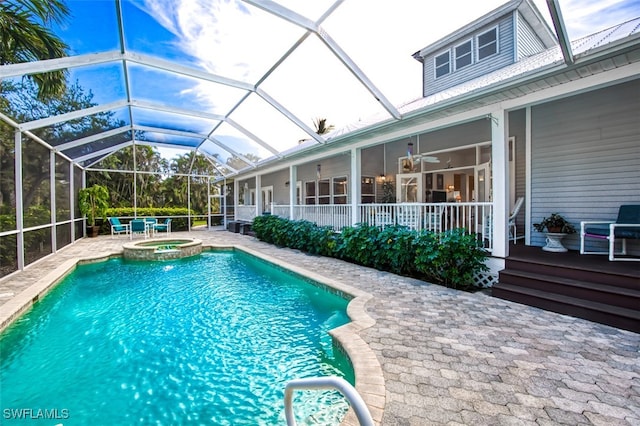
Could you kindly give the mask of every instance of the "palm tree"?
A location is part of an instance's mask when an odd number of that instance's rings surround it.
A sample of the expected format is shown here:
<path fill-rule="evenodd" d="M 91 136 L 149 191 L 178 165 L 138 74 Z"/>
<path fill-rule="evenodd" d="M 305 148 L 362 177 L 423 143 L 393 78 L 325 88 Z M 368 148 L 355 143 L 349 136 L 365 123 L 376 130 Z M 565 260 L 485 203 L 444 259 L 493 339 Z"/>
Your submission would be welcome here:
<path fill-rule="evenodd" d="M 328 125 L 326 124 L 327 120 L 326 118 L 317 118 L 315 119 L 314 120 L 314 126 L 317 134 L 320 135 L 325 134 L 329 132 L 334 129 L 335 125 Z"/>
<path fill-rule="evenodd" d="M 62 23 L 69 15 L 69 11 L 63 0 L 2 0 L 0 4 L 0 65 L 50 59 L 66 56 L 67 45 L 47 27 L 54 23 Z M 38 98 L 43 99 L 63 93 L 66 86 L 66 70 L 59 70 L 46 73 L 35 74 L 28 77 L 35 81 L 38 86 Z"/>

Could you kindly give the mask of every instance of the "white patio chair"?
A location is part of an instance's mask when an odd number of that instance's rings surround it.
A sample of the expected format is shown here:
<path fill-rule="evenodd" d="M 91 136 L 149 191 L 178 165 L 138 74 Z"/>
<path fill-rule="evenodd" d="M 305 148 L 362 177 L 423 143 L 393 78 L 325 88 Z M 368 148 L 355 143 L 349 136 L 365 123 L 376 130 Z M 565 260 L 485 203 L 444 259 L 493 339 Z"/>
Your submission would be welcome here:
<path fill-rule="evenodd" d="M 508 219 L 508 223 L 509 241 L 513 241 L 516 245 L 518 237 L 517 235 L 516 220 L 517 216 L 524 202 L 524 197 L 519 197 L 516 201 L 513 210 L 510 214 Z M 523 238 L 524 236 L 519 237 Z"/>

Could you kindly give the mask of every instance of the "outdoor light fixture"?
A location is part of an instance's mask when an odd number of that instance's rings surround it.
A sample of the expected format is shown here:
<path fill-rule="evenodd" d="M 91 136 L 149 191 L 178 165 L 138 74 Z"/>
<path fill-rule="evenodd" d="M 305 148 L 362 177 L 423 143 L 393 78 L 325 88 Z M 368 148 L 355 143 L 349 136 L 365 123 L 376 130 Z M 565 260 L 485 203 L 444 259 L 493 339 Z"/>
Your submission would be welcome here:
<path fill-rule="evenodd" d="M 321 177 L 321 164 L 318 164 L 317 167 L 317 179 L 320 179 Z"/>

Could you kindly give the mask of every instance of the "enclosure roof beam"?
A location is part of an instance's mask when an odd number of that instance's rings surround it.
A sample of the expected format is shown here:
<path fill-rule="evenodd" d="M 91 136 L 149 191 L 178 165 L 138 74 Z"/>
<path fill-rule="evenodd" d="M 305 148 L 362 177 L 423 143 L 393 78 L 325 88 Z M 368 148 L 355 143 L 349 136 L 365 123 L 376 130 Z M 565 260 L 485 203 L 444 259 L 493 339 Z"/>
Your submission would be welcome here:
<path fill-rule="evenodd" d="M 128 125 L 113 129 L 83 138 L 55 146 L 54 149 L 58 151 L 62 151 L 79 146 L 93 142 L 123 133 L 131 130 L 131 126 Z"/>
<path fill-rule="evenodd" d="M 23 123 L 19 126 L 21 131 L 31 130 L 49 126 L 90 115 L 126 107 L 129 103 L 125 100 L 124 100 L 114 102 L 74 111 L 28 122 Z"/>
<path fill-rule="evenodd" d="M 229 78 L 220 76 L 212 73 L 177 64 L 173 62 L 161 59 L 149 55 L 127 52 L 122 55 L 125 61 L 136 63 L 154 68 L 204 80 L 228 86 L 247 91 L 253 91 L 256 89 L 252 84 Z"/>
<path fill-rule="evenodd" d="M 317 142 L 321 144 L 326 143 L 326 140 L 319 135 L 292 113 L 289 111 L 261 88 L 257 88 L 256 93 L 292 122 L 302 129 L 308 134 Z M 269 150 L 280 157 L 279 152 L 273 151 L 273 148 Z"/>
<path fill-rule="evenodd" d="M 212 136 L 208 136 L 207 139 L 211 141 L 211 142 L 232 154 L 234 156 L 240 159 L 244 162 L 248 164 L 249 166 L 254 167 L 256 166 L 255 162 L 253 162 L 240 153 L 232 149 L 222 142 Z M 204 155 L 205 154 L 207 153 L 203 151 Z M 201 147 L 200 145 L 199 150 Z"/>
<path fill-rule="evenodd" d="M 4 65 L 0 66 L 0 79 L 51 72 L 66 69 L 93 65 L 122 60 L 122 54 L 118 51 L 111 51 L 107 52 L 87 54 L 28 62 Z"/>
<path fill-rule="evenodd" d="M 192 117 L 209 119 L 219 121 L 224 121 L 225 117 L 224 115 L 208 113 L 207 112 L 188 109 L 183 108 L 171 107 L 154 103 L 152 102 L 136 100 L 132 100 L 130 103 L 130 106 L 144 109 L 170 113 L 173 113 Z"/>
<path fill-rule="evenodd" d="M 225 167 L 229 169 L 233 172 L 231 173 L 236 173 L 239 171 L 238 170 L 227 164 L 223 163 L 216 157 L 203 152 L 203 154 L 214 166 L 222 176 L 229 176 L 221 171 L 218 166 Z M 218 165 L 217 167 L 216 164 Z"/>
<path fill-rule="evenodd" d="M 555 28 L 562 54 L 563 54 L 564 60 L 567 65 L 571 65 L 575 62 L 568 33 L 561 13 L 561 9 L 557 0 L 547 0 L 546 2 Z"/>
<path fill-rule="evenodd" d="M 330 36 L 325 30 L 316 23 L 295 12 L 280 5 L 270 0 L 244 0 L 245 2 L 283 19 L 293 24 L 306 29 L 316 34 L 327 47 L 355 77 L 394 118 L 398 120 L 401 119 L 401 115 L 395 107 L 371 81 L 350 57 Z M 326 15 L 322 19 L 326 19 Z"/>
<path fill-rule="evenodd" d="M 243 155 L 237 152 L 222 142 L 208 135 L 201 134 L 194 132 L 185 131 L 153 127 L 149 126 L 133 126 L 135 130 L 153 132 L 178 136 L 192 138 L 209 140 L 216 145 L 250 165 L 254 166 L 254 163 L 249 160 Z M 201 144 L 197 146 L 188 147 L 192 150 L 199 148 Z M 178 146 L 173 145 L 174 148 Z"/>
<path fill-rule="evenodd" d="M 75 162 L 80 162 L 88 160 L 98 156 L 111 153 L 133 144 L 133 141 L 129 140 L 131 141 L 126 141 L 117 145 L 97 151 L 83 155 L 74 159 Z"/>
<path fill-rule="evenodd" d="M 271 152 L 275 155 L 279 155 L 279 152 L 273 147 L 251 132 L 247 129 L 240 125 L 240 124 L 229 118 L 227 118 L 226 121 L 228 123 L 236 129 L 251 139 L 264 148 Z"/>

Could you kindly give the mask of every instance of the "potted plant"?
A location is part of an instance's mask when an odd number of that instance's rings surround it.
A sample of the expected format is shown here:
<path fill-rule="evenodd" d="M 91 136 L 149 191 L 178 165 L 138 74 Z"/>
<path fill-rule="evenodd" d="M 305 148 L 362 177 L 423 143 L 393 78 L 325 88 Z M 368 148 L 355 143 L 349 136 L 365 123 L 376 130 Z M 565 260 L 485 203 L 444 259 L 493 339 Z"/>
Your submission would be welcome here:
<path fill-rule="evenodd" d="M 98 235 L 100 226 L 96 226 L 96 219 L 99 217 L 105 220 L 110 198 L 108 190 L 105 186 L 94 184 L 93 186 L 81 189 L 79 192 L 78 197 L 80 211 L 82 215 L 87 217 L 87 234 L 91 237 L 95 237 Z"/>
<path fill-rule="evenodd" d="M 533 227 L 539 232 L 543 232 L 556 233 L 560 233 L 569 234 L 576 233 L 574 226 L 558 213 L 554 213 L 547 217 L 543 218 L 540 223 L 533 224 Z"/>
<path fill-rule="evenodd" d="M 576 233 L 574 226 L 558 213 L 554 213 L 547 217 L 543 218 L 540 223 L 533 224 L 533 227 L 540 232 L 546 232 L 546 245 L 541 249 L 550 252 L 566 252 L 567 250 L 562 244 L 562 240 L 565 235 Z"/>

